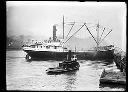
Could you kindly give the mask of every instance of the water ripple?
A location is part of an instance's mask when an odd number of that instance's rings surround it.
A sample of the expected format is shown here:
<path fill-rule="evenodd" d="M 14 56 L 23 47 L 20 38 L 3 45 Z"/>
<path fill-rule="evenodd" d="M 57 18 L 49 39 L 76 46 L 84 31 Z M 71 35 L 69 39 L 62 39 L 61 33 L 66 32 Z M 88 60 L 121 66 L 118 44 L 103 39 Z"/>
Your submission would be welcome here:
<path fill-rule="evenodd" d="M 62 74 L 56 75 L 48 75 L 45 70 L 49 68 L 50 67 L 56 67 L 60 61 L 48 60 L 50 61 L 36 61 L 26 62 L 25 57 L 26 53 L 25 53 L 22 51 L 7 51 L 6 54 L 6 76 L 7 90 L 25 90 L 34 91 L 32 90 L 41 91 L 103 91 L 116 91 L 125 90 L 125 88 L 118 85 L 116 86 L 111 87 L 110 85 L 101 85 L 99 82 L 100 76 L 104 68 L 113 68 L 113 70 L 115 66 L 113 63 L 105 61 L 98 61 L 82 60 L 78 61 L 80 64 L 80 69 L 77 71 L 70 72 Z"/>

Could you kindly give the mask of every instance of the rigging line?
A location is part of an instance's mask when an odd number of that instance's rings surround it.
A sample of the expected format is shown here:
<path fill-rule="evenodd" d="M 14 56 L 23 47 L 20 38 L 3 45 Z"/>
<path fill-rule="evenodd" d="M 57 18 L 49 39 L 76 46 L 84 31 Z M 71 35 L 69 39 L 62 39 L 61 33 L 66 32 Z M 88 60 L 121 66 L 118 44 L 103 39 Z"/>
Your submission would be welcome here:
<path fill-rule="evenodd" d="M 66 40 L 68 36 L 72 29 L 75 24 L 75 22 L 74 22 L 71 28 L 66 37 Z"/>
<path fill-rule="evenodd" d="M 105 39 L 105 37 L 113 30 L 109 31 L 109 32 L 102 40 L 99 44 Z"/>
<path fill-rule="evenodd" d="M 63 40 L 64 38 L 64 15 L 63 17 Z"/>
<path fill-rule="evenodd" d="M 90 28 L 94 28 L 96 26 L 89 26 L 91 27 L 87 27 Z"/>
<path fill-rule="evenodd" d="M 94 37 L 91 33 L 87 26 L 85 25 L 87 29 L 95 41 L 97 43 L 96 39 Z"/>
<path fill-rule="evenodd" d="M 81 29 L 85 24 L 84 22 L 84 25 L 82 25 L 80 29 L 77 31 L 71 36 L 70 36 L 70 37 L 68 40 L 63 43 L 64 44 L 70 39 L 71 39 L 71 37 L 72 37 Z"/>
<path fill-rule="evenodd" d="M 105 28 L 104 28 L 100 37 L 99 40 L 100 41 L 103 34 L 105 30 Z"/>

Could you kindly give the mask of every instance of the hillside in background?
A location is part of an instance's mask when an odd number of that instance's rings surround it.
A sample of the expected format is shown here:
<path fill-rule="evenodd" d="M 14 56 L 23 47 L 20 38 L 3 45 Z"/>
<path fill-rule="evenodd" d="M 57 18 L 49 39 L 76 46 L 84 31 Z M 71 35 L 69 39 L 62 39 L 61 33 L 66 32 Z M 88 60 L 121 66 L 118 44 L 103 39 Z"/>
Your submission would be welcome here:
<path fill-rule="evenodd" d="M 9 49 L 22 49 L 22 47 L 25 43 L 27 41 L 35 40 L 35 38 L 38 42 L 38 40 L 42 41 L 47 39 L 44 37 L 34 37 L 29 35 L 27 36 L 21 35 L 19 36 L 8 36 L 10 37 L 7 36 L 6 44 L 6 48 Z M 96 44 L 92 37 L 82 39 L 74 37 L 73 37 L 65 44 L 67 48 L 68 47 L 70 49 L 74 50 L 75 48 L 76 45 L 76 49 L 79 50 L 87 50 L 91 48 L 96 46 Z M 106 42 L 103 42 L 101 45 L 101 46 L 104 45 L 110 45 Z"/>
<path fill-rule="evenodd" d="M 36 40 L 34 39 L 39 40 L 41 39 L 42 41 L 46 38 L 42 37 L 34 37 L 29 35 L 27 36 L 21 35 L 19 36 L 7 36 L 6 39 L 6 49 L 22 49 L 22 47 L 25 43 L 27 41 Z"/>

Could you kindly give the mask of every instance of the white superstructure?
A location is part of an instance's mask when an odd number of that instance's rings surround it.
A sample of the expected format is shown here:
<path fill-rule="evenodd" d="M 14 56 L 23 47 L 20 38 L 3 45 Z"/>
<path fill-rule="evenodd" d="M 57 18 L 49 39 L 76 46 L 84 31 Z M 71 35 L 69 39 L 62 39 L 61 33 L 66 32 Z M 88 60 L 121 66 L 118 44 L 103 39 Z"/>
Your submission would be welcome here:
<path fill-rule="evenodd" d="M 46 42 L 48 43 L 44 42 L 42 43 L 36 43 L 32 45 L 29 45 L 23 46 L 23 50 L 27 50 L 40 51 L 47 51 L 60 52 L 66 52 L 69 50 L 66 48 L 62 45 L 61 46 L 61 42 Z"/>

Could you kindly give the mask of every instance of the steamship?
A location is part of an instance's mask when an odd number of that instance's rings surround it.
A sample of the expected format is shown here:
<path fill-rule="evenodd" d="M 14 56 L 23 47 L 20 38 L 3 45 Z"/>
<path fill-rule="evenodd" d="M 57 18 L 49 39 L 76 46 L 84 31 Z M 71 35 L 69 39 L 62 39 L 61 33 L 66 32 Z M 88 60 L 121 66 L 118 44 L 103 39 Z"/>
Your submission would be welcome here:
<path fill-rule="evenodd" d="M 31 45 L 25 45 L 23 46 L 23 50 L 27 53 L 27 57 L 29 57 L 35 59 L 57 59 L 66 58 L 67 52 L 68 54 L 68 49 L 65 47 L 64 46 L 62 43 L 63 43 L 62 39 L 57 39 L 56 32 L 57 30 L 55 24 L 53 27 L 53 39 L 49 38 L 49 40 L 45 40 L 44 42 L 37 42 Z"/>
<path fill-rule="evenodd" d="M 58 39 L 56 35 L 57 28 L 56 30 L 56 25 L 53 26 L 53 37 L 48 40 L 46 40 L 42 42 L 37 42 L 31 45 L 25 45 L 23 46 L 23 50 L 27 53 L 26 58 L 37 59 L 51 59 L 60 60 L 60 59 L 62 60 L 66 58 L 68 53 L 68 50 L 70 50 L 66 47 L 64 45 L 65 41 L 64 43 L 64 16 L 63 18 L 63 39 Z M 94 39 L 97 45 L 97 47 L 92 50 L 84 51 L 72 51 L 73 54 L 74 52 L 77 56 L 78 60 L 82 59 L 86 60 L 87 59 L 95 60 L 96 59 L 113 59 L 114 53 L 114 47 L 113 45 L 105 46 L 99 46 L 100 42 L 99 44 L 99 39 L 98 35 L 100 34 L 97 34 L 97 41 L 91 33 L 86 24 L 85 22 L 80 29 L 76 32 L 74 33 L 76 33 L 84 26 L 86 26 L 87 29 L 91 35 Z M 73 35 L 69 37 L 66 41 L 67 42 L 74 34 Z M 97 26 L 97 29 L 99 28 L 99 23 Z M 99 33 L 98 30 L 97 31 L 97 33 Z M 109 34 L 111 32 L 110 30 Z"/>

